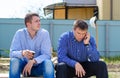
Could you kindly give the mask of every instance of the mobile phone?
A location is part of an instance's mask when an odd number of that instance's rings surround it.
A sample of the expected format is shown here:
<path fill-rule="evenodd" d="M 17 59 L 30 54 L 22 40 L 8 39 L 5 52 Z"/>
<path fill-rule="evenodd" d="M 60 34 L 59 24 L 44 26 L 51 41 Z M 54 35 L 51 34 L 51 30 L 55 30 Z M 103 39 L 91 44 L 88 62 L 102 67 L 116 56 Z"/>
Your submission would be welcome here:
<path fill-rule="evenodd" d="M 87 39 L 87 35 L 86 37 L 87 33 L 86 32 L 84 39 L 85 40 Z"/>
<path fill-rule="evenodd" d="M 34 56 L 35 52 L 36 51 L 29 50 L 29 52 L 31 52 Z"/>

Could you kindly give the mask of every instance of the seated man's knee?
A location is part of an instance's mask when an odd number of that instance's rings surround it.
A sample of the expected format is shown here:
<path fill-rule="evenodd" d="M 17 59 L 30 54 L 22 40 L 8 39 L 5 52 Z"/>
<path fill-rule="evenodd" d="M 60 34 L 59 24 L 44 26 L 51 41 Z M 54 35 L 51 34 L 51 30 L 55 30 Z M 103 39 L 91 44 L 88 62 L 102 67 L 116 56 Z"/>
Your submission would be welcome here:
<path fill-rule="evenodd" d="M 12 58 L 11 57 L 10 62 L 17 62 L 21 60 L 18 58 Z"/>
<path fill-rule="evenodd" d="M 10 64 L 11 66 L 15 66 L 16 69 L 16 65 L 17 67 L 20 63 L 20 59 L 18 58 L 11 58 L 10 60 Z"/>
<path fill-rule="evenodd" d="M 102 61 L 99 61 L 98 63 L 98 67 L 96 77 L 99 78 L 108 78 L 108 74 L 107 67 L 106 63 Z"/>
<path fill-rule="evenodd" d="M 64 63 L 58 63 L 56 66 L 56 78 L 69 78 L 67 74 L 67 65 Z"/>
<path fill-rule="evenodd" d="M 64 63 L 58 63 L 55 68 L 57 70 L 66 70 L 67 69 L 67 65 Z"/>
<path fill-rule="evenodd" d="M 11 58 L 10 61 L 10 74 L 15 74 L 21 71 L 21 66 L 20 68 L 21 64 L 20 59 L 16 58 Z"/>
<path fill-rule="evenodd" d="M 45 60 L 44 63 L 44 69 L 46 73 L 53 73 L 54 71 L 54 66 L 51 60 Z"/>
<path fill-rule="evenodd" d="M 102 68 L 106 68 L 107 67 L 105 62 L 101 61 L 99 61 L 99 66 Z"/>

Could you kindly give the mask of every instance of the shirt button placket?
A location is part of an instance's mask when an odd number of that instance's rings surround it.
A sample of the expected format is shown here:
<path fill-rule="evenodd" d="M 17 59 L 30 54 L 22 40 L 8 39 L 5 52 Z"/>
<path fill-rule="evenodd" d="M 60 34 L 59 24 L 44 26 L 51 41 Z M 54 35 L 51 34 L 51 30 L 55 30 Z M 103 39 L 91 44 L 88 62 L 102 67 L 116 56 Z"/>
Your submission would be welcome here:
<path fill-rule="evenodd" d="M 78 60 L 80 56 L 79 54 L 81 54 L 79 52 L 80 50 L 78 48 L 77 52 L 77 56 Z"/>

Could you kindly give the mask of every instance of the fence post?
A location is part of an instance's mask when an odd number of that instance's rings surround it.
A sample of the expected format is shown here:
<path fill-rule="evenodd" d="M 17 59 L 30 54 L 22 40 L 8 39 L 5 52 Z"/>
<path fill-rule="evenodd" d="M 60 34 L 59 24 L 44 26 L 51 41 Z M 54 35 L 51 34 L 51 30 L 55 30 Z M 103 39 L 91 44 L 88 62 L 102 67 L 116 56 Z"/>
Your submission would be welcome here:
<path fill-rule="evenodd" d="M 105 57 L 108 58 L 109 56 L 109 28 L 107 22 L 105 25 Z"/>

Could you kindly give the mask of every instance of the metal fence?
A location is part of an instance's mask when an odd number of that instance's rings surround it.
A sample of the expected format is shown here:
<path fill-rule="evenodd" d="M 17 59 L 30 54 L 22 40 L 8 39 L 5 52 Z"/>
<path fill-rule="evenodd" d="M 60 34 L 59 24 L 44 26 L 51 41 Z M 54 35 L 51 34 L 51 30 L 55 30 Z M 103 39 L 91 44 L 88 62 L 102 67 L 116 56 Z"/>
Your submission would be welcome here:
<path fill-rule="evenodd" d="M 98 49 L 100 52 L 101 56 L 107 56 L 105 57 L 114 56 L 120 56 L 120 40 L 119 42 L 120 36 L 120 21 L 107 21 L 103 20 L 103 21 L 98 20 L 97 22 L 98 28 Z M 24 22 L 24 20 L 22 19 L 0 19 L 0 49 L 1 51 L 5 50 L 9 50 L 12 39 L 16 31 L 21 28 L 25 27 Z M 41 20 L 41 27 L 47 29 L 49 31 L 51 39 L 53 49 L 56 51 L 57 51 L 58 44 L 58 40 L 60 36 L 63 32 L 70 31 L 72 30 L 74 20 Z M 86 20 L 89 26 L 89 31 L 93 36 L 93 37 L 97 38 L 94 36 L 96 36 L 96 32 L 94 28 L 92 28 L 89 24 L 89 20 Z"/>

